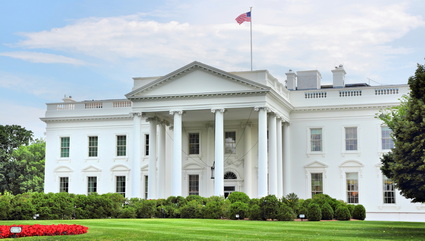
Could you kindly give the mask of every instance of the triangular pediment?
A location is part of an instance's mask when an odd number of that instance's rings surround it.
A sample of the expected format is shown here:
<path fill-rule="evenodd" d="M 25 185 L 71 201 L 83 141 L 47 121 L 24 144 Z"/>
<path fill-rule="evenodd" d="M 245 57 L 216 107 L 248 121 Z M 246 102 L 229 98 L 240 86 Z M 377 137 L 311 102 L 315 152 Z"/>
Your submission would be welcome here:
<path fill-rule="evenodd" d="M 309 164 L 304 166 L 306 168 L 325 168 L 329 167 L 327 165 L 323 163 L 318 161 L 315 161 Z"/>
<path fill-rule="evenodd" d="M 90 166 L 82 170 L 84 172 L 101 172 L 101 170 L 93 166 Z"/>
<path fill-rule="evenodd" d="M 169 98 L 175 96 L 190 96 L 209 95 L 256 92 L 269 90 L 269 87 L 256 82 L 212 67 L 198 62 L 194 62 L 171 73 L 134 90 L 126 95 L 128 99 L 159 98 L 164 97 Z"/>

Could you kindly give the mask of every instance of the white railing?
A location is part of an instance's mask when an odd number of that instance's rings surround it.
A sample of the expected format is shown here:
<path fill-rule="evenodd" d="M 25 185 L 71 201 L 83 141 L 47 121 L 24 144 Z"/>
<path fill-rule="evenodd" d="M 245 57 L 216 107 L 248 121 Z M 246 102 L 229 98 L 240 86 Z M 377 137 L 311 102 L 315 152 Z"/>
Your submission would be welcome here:
<path fill-rule="evenodd" d="M 113 108 L 129 107 L 131 107 L 131 101 L 114 101 L 113 104 Z"/>
<path fill-rule="evenodd" d="M 339 96 L 342 97 L 349 97 L 358 96 L 362 96 L 362 90 L 343 90 L 339 91 Z"/>
<path fill-rule="evenodd" d="M 56 110 L 74 110 L 75 108 L 75 104 L 71 103 L 67 103 L 63 104 L 57 104 L 56 106 Z"/>
<path fill-rule="evenodd" d="M 375 89 L 375 95 L 388 95 L 397 94 L 399 93 L 399 89 L 397 88 L 385 88 L 381 89 Z"/>
<path fill-rule="evenodd" d="M 103 103 L 101 102 L 88 102 L 90 103 L 85 103 L 85 109 L 98 109 L 103 108 Z"/>
<path fill-rule="evenodd" d="M 305 99 L 320 98 L 326 98 L 327 96 L 327 92 L 322 91 L 320 92 L 305 92 Z"/>

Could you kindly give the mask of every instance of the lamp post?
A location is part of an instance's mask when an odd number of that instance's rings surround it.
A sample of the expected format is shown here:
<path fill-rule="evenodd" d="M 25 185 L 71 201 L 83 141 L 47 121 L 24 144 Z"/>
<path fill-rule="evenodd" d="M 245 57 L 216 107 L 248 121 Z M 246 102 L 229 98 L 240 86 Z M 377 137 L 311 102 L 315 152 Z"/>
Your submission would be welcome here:
<path fill-rule="evenodd" d="M 215 161 L 214 161 L 212 166 L 211 167 L 211 179 L 215 179 Z"/>

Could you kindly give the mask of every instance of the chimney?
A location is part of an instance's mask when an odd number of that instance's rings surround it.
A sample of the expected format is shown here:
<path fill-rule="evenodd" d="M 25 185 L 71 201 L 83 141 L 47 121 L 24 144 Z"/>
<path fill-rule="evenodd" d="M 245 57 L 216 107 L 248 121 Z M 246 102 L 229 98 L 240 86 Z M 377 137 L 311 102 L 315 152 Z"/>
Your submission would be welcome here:
<path fill-rule="evenodd" d="M 71 96 L 64 95 L 64 98 L 62 99 L 63 101 L 68 103 L 73 102 L 77 102 L 71 98 L 73 97 Z"/>
<path fill-rule="evenodd" d="M 306 71 L 299 71 L 297 72 L 298 78 L 298 88 L 299 90 L 304 89 L 302 90 L 320 89 L 321 87 L 321 75 L 319 71 L 317 70 L 308 70 Z"/>
<path fill-rule="evenodd" d="M 345 78 L 346 72 L 344 69 L 342 64 L 338 66 L 336 66 L 334 70 L 331 70 L 333 74 L 333 87 L 336 88 L 341 88 L 345 87 Z"/>
<path fill-rule="evenodd" d="M 286 73 L 287 78 L 286 83 L 288 91 L 289 90 L 296 90 L 297 84 L 297 75 L 290 69 L 288 73 Z"/>

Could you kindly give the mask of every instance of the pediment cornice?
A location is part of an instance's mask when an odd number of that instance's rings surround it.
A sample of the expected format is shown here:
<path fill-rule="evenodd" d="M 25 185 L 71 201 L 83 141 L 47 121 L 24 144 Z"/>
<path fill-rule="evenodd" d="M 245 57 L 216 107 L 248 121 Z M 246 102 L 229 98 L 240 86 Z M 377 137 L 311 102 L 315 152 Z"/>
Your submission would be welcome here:
<path fill-rule="evenodd" d="M 48 118 L 50 117 L 43 118 L 39 118 L 44 122 L 61 122 L 68 121 L 66 122 L 73 121 L 90 121 L 109 120 L 123 120 L 127 119 L 131 121 L 132 117 L 129 112 L 129 114 L 127 115 L 120 115 L 100 116 L 93 116 L 95 115 L 87 116 L 65 117 L 54 117 Z"/>

